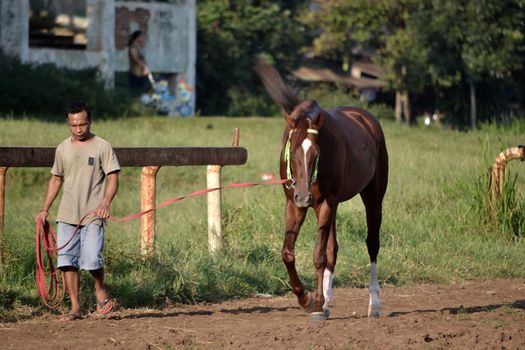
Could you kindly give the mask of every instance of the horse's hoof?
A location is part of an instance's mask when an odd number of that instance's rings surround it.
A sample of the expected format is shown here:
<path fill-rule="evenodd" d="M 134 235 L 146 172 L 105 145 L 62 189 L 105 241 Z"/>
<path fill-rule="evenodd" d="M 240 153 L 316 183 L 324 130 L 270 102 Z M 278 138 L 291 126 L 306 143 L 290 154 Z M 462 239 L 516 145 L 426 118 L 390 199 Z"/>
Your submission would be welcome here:
<path fill-rule="evenodd" d="M 380 317 L 381 313 L 381 306 L 379 305 L 369 305 L 368 312 L 368 317 Z"/>
<path fill-rule="evenodd" d="M 316 304 L 315 302 L 315 298 L 313 298 L 310 292 L 306 292 L 308 293 L 309 302 L 307 306 L 302 309 L 307 313 L 312 313 L 315 308 Z"/>
<path fill-rule="evenodd" d="M 330 313 L 330 309 L 328 308 L 323 308 L 323 311 L 327 319 L 328 317 L 329 319 Z"/>
<path fill-rule="evenodd" d="M 310 320 L 313 321 L 325 321 L 327 318 L 328 317 L 326 313 L 324 311 L 322 312 L 311 312 L 310 315 Z"/>

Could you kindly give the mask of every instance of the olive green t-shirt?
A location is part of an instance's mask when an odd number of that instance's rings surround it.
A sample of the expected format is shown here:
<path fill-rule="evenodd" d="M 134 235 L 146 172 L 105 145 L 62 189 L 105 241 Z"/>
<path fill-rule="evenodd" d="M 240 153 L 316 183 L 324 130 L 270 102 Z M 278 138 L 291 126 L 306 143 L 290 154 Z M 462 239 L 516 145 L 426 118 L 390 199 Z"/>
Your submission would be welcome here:
<path fill-rule="evenodd" d="M 57 221 L 77 225 L 85 216 L 99 207 L 104 197 L 105 191 L 105 178 L 108 173 L 120 170 L 119 164 L 113 149 L 109 143 L 100 137 L 94 136 L 90 141 L 82 145 L 77 145 L 71 142 L 71 138 L 66 139 L 56 148 L 54 164 L 51 173 L 62 178 L 62 196 L 57 215 Z M 94 222 L 101 224 L 101 220 L 95 220 L 91 219 L 84 220 L 83 224 Z"/>

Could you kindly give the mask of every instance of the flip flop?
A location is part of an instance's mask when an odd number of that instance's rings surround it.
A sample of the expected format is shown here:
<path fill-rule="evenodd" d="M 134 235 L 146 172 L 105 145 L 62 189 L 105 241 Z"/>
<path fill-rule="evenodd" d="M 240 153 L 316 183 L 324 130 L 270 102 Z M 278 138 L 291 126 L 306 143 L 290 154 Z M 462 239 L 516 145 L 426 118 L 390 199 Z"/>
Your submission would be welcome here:
<path fill-rule="evenodd" d="M 103 315 L 108 313 L 112 311 L 113 307 L 113 303 L 110 297 L 109 296 L 101 302 L 99 301 L 97 301 L 96 312 Z"/>
<path fill-rule="evenodd" d="M 74 321 L 78 320 L 83 319 L 83 317 L 81 313 L 74 313 L 70 312 L 61 316 L 60 321 Z"/>

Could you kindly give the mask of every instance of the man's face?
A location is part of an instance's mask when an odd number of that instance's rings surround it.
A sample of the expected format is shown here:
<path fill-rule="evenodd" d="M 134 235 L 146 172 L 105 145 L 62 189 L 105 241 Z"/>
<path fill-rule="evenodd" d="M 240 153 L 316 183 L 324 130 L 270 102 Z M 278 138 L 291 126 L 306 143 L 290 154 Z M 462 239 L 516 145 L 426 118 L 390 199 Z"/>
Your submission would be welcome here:
<path fill-rule="evenodd" d="M 67 123 L 72 136 L 74 140 L 81 141 L 85 141 L 90 134 L 90 122 L 85 111 L 74 114 L 68 114 Z"/>

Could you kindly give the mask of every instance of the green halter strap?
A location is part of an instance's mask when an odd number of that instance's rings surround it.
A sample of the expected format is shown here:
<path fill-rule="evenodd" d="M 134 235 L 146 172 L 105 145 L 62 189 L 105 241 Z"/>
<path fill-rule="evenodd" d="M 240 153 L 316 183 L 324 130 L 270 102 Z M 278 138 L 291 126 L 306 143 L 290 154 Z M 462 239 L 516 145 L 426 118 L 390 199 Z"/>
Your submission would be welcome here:
<path fill-rule="evenodd" d="M 287 170 L 287 178 L 292 180 L 293 181 L 291 169 L 290 154 L 290 142 L 291 136 L 295 129 L 289 130 L 289 134 L 287 142 L 285 146 L 284 161 L 285 159 Z M 317 180 L 318 168 L 319 154 L 317 154 L 314 161 L 314 169 L 311 180 L 311 184 L 315 183 Z M 318 130 L 312 129 L 307 129 L 307 133 L 316 134 L 318 134 Z"/>

